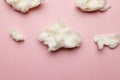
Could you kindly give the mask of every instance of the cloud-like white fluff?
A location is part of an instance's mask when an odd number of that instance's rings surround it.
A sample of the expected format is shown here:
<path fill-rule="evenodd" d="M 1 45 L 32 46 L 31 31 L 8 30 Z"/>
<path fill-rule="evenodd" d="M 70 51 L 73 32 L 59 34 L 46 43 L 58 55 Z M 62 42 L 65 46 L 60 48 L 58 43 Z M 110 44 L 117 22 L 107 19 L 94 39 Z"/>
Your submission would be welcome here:
<path fill-rule="evenodd" d="M 19 42 L 24 41 L 24 37 L 22 33 L 21 34 L 20 30 L 14 29 L 12 29 L 9 33 L 12 38 L 16 41 Z"/>
<path fill-rule="evenodd" d="M 56 21 L 58 22 L 52 26 L 44 31 L 40 33 L 40 34 L 38 38 L 38 39 L 46 45 L 48 45 L 49 49 L 49 51 L 55 51 L 61 48 L 72 48 L 79 47 L 82 41 L 81 37 L 80 37 L 79 33 L 74 32 L 69 29 L 64 23 L 63 25 L 63 22 L 59 20 L 60 21 Z"/>
<path fill-rule="evenodd" d="M 97 10 L 101 11 L 105 11 L 111 7 L 107 5 L 105 0 L 76 0 L 75 3 L 75 5 L 81 9 L 83 11 L 89 12 L 94 11 L 99 11 Z"/>
<path fill-rule="evenodd" d="M 10 5 L 16 10 L 21 11 L 19 12 L 25 13 L 29 11 L 30 9 L 38 6 L 44 1 L 42 0 L 6 0 L 6 2 Z"/>
<path fill-rule="evenodd" d="M 114 48 L 119 45 L 120 41 L 120 34 L 114 34 L 110 35 L 101 35 L 97 36 L 94 38 L 94 42 L 97 43 L 99 49 L 103 49 L 105 47 L 103 46 L 108 46 L 110 48 Z"/>

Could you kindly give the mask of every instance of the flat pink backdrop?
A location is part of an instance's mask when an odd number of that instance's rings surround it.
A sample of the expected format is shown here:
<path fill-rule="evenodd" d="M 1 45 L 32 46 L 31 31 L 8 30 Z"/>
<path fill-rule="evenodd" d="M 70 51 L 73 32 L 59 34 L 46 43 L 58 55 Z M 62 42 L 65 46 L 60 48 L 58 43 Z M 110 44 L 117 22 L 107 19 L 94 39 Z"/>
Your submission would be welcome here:
<path fill-rule="evenodd" d="M 26 14 L 22 14 L 13 10 L 10 6 L 6 4 L 4 0 L 0 0 L 0 80 L 120 80 L 120 46 L 119 46 L 115 49 L 104 48 L 104 50 L 100 51 L 97 48 L 96 44 L 94 44 L 93 39 L 94 35 L 105 34 L 120 33 L 120 8 L 119 10 L 120 4 L 120 0 L 107 0 L 108 4 L 112 5 L 112 8 L 110 9 L 106 12 L 85 13 L 80 11 L 79 9 L 75 7 L 74 0 L 45 0 L 44 4 L 41 6 L 37 8 L 32 10 L 28 13 Z M 60 50 L 55 53 L 51 53 L 47 51 L 47 47 L 37 41 L 37 36 L 38 38 L 39 33 L 51 25 L 55 23 L 58 17 L 59 17 L 73 30 L 77 32 L 80 32 L 82 39 L 83 37 L 83 42 L 80 48 L 69 50 L 64 49 Z M 11 28 L 17 28 L 21 30 L 24 34 L 25 36 L 25 42 L 23 43 L 17 43 L 13 40 L 11 38 L 8 34 L 8 33 Z"/>

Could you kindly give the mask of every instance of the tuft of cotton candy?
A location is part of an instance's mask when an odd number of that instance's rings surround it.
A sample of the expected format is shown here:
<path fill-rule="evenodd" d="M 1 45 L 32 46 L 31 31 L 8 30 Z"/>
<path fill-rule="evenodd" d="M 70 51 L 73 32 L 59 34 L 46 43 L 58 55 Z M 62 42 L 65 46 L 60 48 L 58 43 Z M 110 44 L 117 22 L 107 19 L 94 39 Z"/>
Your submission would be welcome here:
<path fill-rule="evenodd" d="M 59 20 L 58 22 L 57 20 L 57 23 L 47 29 L 40 33 L 39 37 L 37 38 L 46 45 L 48 45 L 49 49 L 49 51 L 55 51 L 61 48 L 72 48 L 79 47 L 82 41 L 81 37 L 80 37 L 79 33 L 74 32 L 69 29 L 63 22 Z"/>
<path fill-rule="evenodd" d="M 30 9 L 38 6 L 44 1 L 42 0 L 6 0 L 6 2 L 10 5 L 16 10 L 21 12 L 24 13 L 28 12 Z"/>
<path fill-rule="evenodd" d="M 75 5 L 81 9 L 83 11 L 90 12 L 95 11 L 99 11 L 97 10 L 101 11 L 105 11 L 111 7 L 107 5 L 105 0 L 76 0 L 75 3 Z"/>
<path fill-rule="evenodd" d="M 97 43 L 99 49 L 103 49 L 105 47 L 103 46 L 108 46 L 110 48 L 114 48 L 120 44 L 120 34 L 113 34 L 111 35 L 101 35 L 97 36 L 94 38 L 94 42 Z"/>
<path fill-rule="evenodd" d="M 9 33 L 12 38 L 16 41 L 19 42 L 24 41 L 24 37 L 22 33 L 21 34 L 20 30 L 14 29 L 12 29 Z"/>

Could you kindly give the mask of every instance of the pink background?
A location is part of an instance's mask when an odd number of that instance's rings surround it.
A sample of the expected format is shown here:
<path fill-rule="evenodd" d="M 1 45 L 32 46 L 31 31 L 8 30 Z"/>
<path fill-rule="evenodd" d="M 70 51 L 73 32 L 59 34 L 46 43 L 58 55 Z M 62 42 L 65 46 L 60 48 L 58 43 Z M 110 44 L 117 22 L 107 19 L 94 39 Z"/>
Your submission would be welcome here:
<path fill-rule="evenodd" d="M 115 49 L 112 50 L 106 47 L 101 51 L 99 51 L 93 41 L 93 37 L 96 35 L 102 34 L 106 34 L 119 33 L 120 31 L 120 0 L 107 0 L 108 4 L 112 5 L 112 8 L 108 10 L 109 11 L 103 13 L 99 12 L 91 13 L 85 13 L 76 8 L 74 4 L 74 0 L 45 0 L 45 1 L 44 5 L 32 10 L 27 14 L 22 14 L 13 10 L 10 6 L 6 4 L 4 0 L 0 0 L 0 80 L 120 80 L 120 46 L 119 46 Z M 73 30 L 77 32 L 80 32 L 82 39 L 83 37 L 83 42 L 80 48 L 75 49 L 71 50 L 67 50 L 63 49 L 58 51 L 55 53 L 51 53 L 47 51 L 47 47 L 37 41 L 37 37 L 40 31 L 42 31 L 51 25 L 55 23 L 58 17 L 59 17 Z M 17 43 L 13 40 L 11 38 L 8 34 L 9 31 L 12 27 L 20 29 L 24 34 L 25 36 L 25 42 L 23 43 Z"/>

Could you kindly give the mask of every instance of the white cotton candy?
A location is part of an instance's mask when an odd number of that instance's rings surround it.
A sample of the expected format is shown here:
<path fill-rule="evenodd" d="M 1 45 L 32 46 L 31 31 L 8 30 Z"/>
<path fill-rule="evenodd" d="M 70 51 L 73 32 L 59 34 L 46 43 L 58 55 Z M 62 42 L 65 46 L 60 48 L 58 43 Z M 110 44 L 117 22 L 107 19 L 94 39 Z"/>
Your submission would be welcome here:
<path fill-rule="evenodd" d="M 21 11 L 19 12 L 26 13 L 27 12 L 32 8 L 39 6 L 42 2 L 42 0 L 6 0 L 6 2 L 10 5 L 16 10 Z"/>
<path fill-rule="evenodd" d="M 77 7 L 78 7 L 83 11 L 90 12 L 95 11 L 99 11 L 97 10 L 101 11 L 105 11 L 111 7 L 107 5 L 106 0 L 76 0 L 75 3 Z"/>
<path fill-rule="evenodd" d="M 18 42 L 23 41 L 24 41 L 24 37 L 22 33 L 21 34 L 20 30 L 14 29 L 12 29 L 9 33 L 12 38 L 16 41 Z"/>
<path fill-rule="evenodd" d="M 120 34 L 114 34 L 110 35 L 101 35 L 97 36 L 94 38 L 94 42 L 97 43 L 99 49 L 103 49 L 105 47 L 103 46 L 108 46 L 110 48 L 114 48 L 119 45 L 120 41 Z"/>
<path fill-rule="evenodd" d="M 79 47 L 82 41 L 81 37 L 80 37 L 79 33 L 74 32 L 69 29 L 65 24 L 62 23 L 64 22 L 58 21 L 57 22 L 57 23 L 47 29 L 40 33 L 39 38 L 39 40 L 45 44 L 46 45 L 48 45 L 49 49 L 49 51 L 55 51 L 61 48 L 72 48 Z"/>

